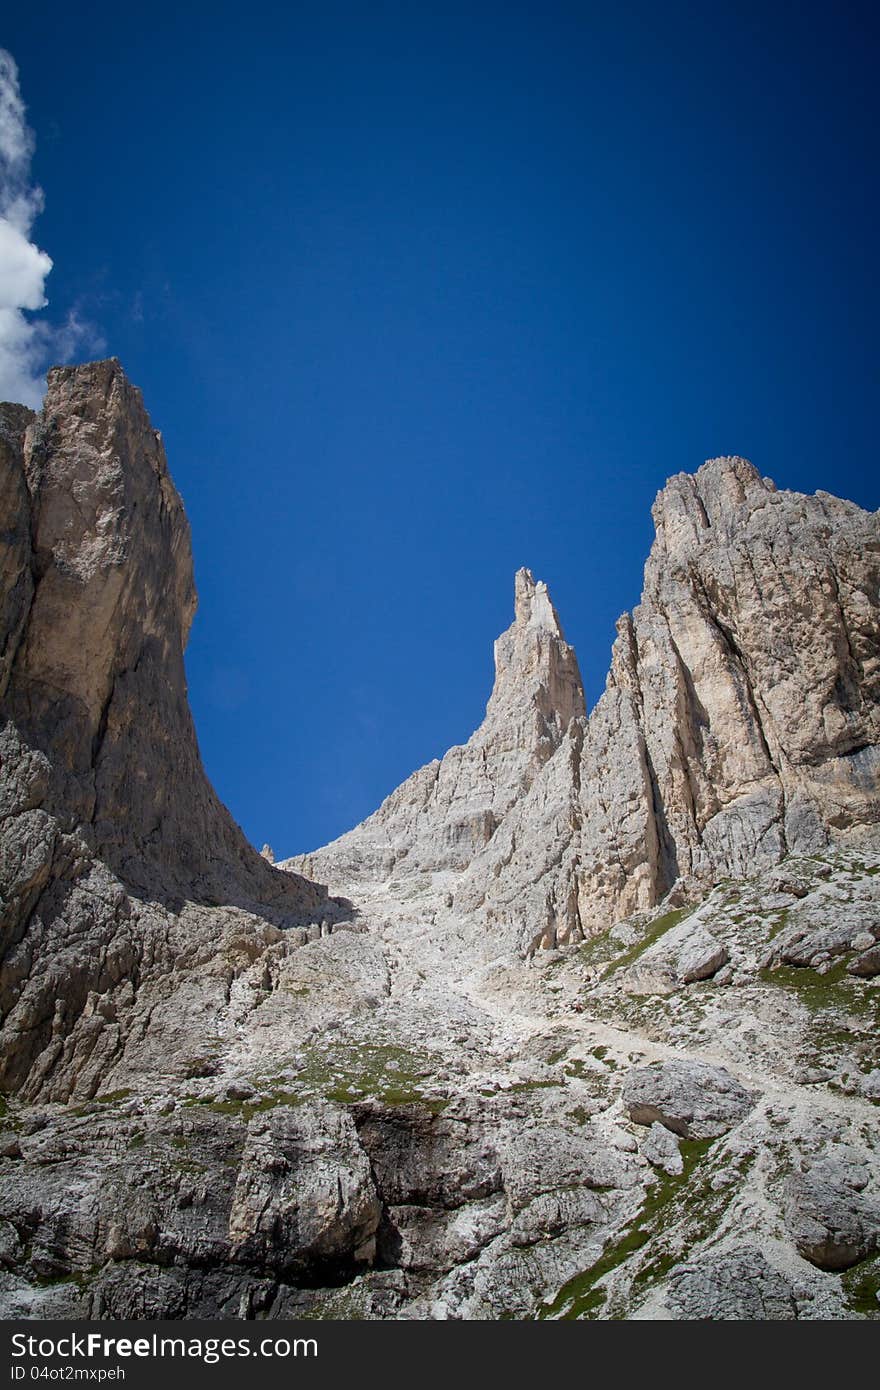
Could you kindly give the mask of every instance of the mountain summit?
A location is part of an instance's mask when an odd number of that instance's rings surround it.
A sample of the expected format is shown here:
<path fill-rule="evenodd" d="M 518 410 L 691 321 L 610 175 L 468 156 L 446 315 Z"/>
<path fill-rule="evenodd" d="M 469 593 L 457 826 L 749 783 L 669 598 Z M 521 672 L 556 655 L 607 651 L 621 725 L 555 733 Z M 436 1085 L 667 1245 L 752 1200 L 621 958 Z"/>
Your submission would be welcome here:
<path fill-rule="evenodd" d="M 414 774 L 395 791 L 365 823 L 316 854 L 286 861 L 281 867 L 298 870 L 308 877 L 377 880 L 394 873 L 441 869 L 462 870 L 493 837 L 509 810 L 524 796 L 561 743 L 571 723 L 586 713 L 583 687 L 574 649 L 566 642 L 546 586 L 524 568 L 515 575 L 514 622 L 494 643 L 495 679 L 483 722 L 465 745 L 455 747 Z"/>

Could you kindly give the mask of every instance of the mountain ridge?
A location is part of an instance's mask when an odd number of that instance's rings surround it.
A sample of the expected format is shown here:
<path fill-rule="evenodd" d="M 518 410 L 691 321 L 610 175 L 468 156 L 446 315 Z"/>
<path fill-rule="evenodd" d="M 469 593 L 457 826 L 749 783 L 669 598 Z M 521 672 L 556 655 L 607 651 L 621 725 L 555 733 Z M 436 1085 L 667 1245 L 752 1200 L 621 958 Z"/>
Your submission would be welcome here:
<path fill-rule="evenodd" d="M 866 598 L 880 583 L 875 516 L 822 492 L 813 498 L 779 490 L 746 460 L 732 456 L 709 460 L 693 475 L 677 474 L 661 490 L 652 508 L 657 535 L 646 563 L 642 602 L 619 620 L 605 692 L 588 717 L 575 656 L 571 657 L 578 697 L 559 703 L 549 756 L 509 802 L 464 838 L 472 863 L 455 899 L 461 911 L 476 912 L 487 902 L 486 883 L 494 890 L 495 918 L 514 895 L 530 894 L 528 915 L 544 919 L 538 933 L 525 927 L 521 947 L 577 940 L 626 912 L 655 906 L 670 892 L 686 893 L 715 874 L 741 871 L 747 854 L 759 868 L 793 852 L 820 848 L 838 831 L 856 834 L 880 821 L 880 799 L 867 778 L 879 770 L 877 663 L 870 650 L 876 615 Z M 283 866 L 348 884 L 410 862 L 411 871 L 451 867 L 430 848 L 458 833 L 451 804 L 435 797 L 435 778 L 468 776 L 457 748 L 403 782 L 365 822 L 321 850 L 283 861 Z M 784 696 L 776 689 L 777 657 L 763 638 L 775 609 L 787 630 L 796 625 L 802 596 L 780 591 L 773 546 L 790 574 L 799 563 L 811 566 L 818 590 L 829 588 L 825 614 L 816 614 L 803 649 L 826 668 L 797 680 L 797 667 L 783 672 Z M 535 836 L 566 862 L 561 882 L 542 877 L 546 902 L 536 902 L 532 870 L 541 844 L 530 844 L 528 796 L 538 817 L 580 819 L 581 847 L 544 825 Z M 643 675 L 657 641 L 673 688 L 652 691 Z M 635 825 L 597 824 L 596 800 L 612 805 L 623 798 Z M 481 747 L 492 724 L 493 694 L 483 723 L 465 748 Z M 458 796 L 459 805 L 483 806 L 477 779 Z M 425 848 L 412 863 L 413 826 L 407 812 L 420 821 Z M 608 862 L 623 859 L 627 866 L 622 882 L 607 882 Z M 783 706 L 794 699 L 806 716 L 792 728 Z M 515 838 L 532 860 L 517 876 Z M 838 525 L 837 551 L 822 542 L 832 520 Z M 635 841 L 648 848 L 642 863 L 630 861 Z M 554 705 L 553 680 L 546 678 L 541 697 Z M 608 763 L 616 774 L 602 791 L 602 768 Z M 524 707 L 537 696 L 523 688 L 515 697 Z M 808 682 L 819 680 L 821 701 L 809 695 Z M 737 583 L 747 591 L 739 621 Z M 863 755 L 854 771 L 840 760 Z M 763 573 L 756 575 L 753 553 L 763 557 Z M 666 729 L 675 729 L 678 746 L 669 746 Z M 591 805 L 578 804 L 582 787 Z"/>

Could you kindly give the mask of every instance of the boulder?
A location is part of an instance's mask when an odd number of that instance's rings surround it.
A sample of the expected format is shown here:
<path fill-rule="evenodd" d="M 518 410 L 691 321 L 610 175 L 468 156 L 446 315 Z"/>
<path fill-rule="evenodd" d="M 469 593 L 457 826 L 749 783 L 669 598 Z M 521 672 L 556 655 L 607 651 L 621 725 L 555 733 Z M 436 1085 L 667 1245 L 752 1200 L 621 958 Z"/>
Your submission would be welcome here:
<path fill-rule="evenodd" d="M 337 1269 L 372 1263 L 381 1209 L 368 1157 L 360 1145 L 351 1115 L 340 1108 L 316 1101 L 293 1108 L 283 1107 L 255 1116 L 251 1121 L 230 1211 L 229 1230 L 234 1259 L 256 1262 L 280 1271 L 311 1272 L 330 1266 Z"/>
<path fill-rule="evenodd" d="M 863 952 L 846 966 L 848 973 L 861 978 L 873 978 L 880 973 L 880 943 Z"/>
<path fill-rule="evenodd" d="M 683 1163 L 678 1140 L 673 1132 L 660 1122 L 654 1121 L 647 1135 L 640 1146 L 640 1152 L 653 1165 L 661 1168 L 670 1176 L 680 1175 L 683 1171 Z"/>
<path fill-rule="evenodd" d="M 785 1225 L 799 1253 L 813 1264 L 824 1270 L 842 1270 L 856 1264 L 877 1249 L 880 1235 L 880 1208 L 876 1201 L 865 1197 L 859 1189 L 861 1174 L 857 1167 L 854 1181 L 846 1181 L 846 1172 L 817 1165 L 805 1173 L 789 1175 L 783 1193 Z"/>
<path fill-rule="evenodd" d="M 685 985 L 708 979 L 717 973 L 729 960 L 729 950 L 698 919 L 688 917 L 670 930 L 644 952 L 633 965 L 623 972 L 623 986 L 628 993 L 642 995 L 655 994 L 666 995 Z"/>
<path fill-rule="evenodd" d="M 690 1060 L 670 1060 L 635 1069 L 626 1078 L 623 1089 L 623 1100 L 631 1119 L 638 1124 L 652 1125 L 658 1122 L 667 1129 L 687 1139 L 707 1139 L 725 1133 L 754 1109 L 757 1097 L 746 1089 L 725 1069 Z"/>

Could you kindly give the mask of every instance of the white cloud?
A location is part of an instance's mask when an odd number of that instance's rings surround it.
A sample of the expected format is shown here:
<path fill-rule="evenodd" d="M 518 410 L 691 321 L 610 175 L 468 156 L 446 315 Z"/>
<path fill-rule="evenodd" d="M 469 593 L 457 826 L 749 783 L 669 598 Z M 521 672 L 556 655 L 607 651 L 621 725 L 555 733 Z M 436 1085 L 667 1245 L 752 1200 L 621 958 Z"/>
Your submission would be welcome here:
<path fill-rule="evenodd" d="M 52 267 L 52 259 L 27 239 L 27 235 L 18 229 L 10 220 L 0 217 L 0 309 L 18 308 L 36 310 L 45 306 L 47 302 L 44 292 L 44 281 Z"/>
<path fill-rule="evenodd" d="M 14 400 L 38 409 L 45 389 L 45 369 L 51 359 L 67 360 L 90 333 L 73 312 L 62 327 L 31 319 L 26 315 L 46 307 L 45 280 L 52 268 L 52 259 L 31 240 L 32 226 L 43 206 L 42 189 L 30 183 L 30 165 L 34 147 L 34 137 L 26 122 L 16 62 L 6 50 L 0 49 L 0 400 Z"/>

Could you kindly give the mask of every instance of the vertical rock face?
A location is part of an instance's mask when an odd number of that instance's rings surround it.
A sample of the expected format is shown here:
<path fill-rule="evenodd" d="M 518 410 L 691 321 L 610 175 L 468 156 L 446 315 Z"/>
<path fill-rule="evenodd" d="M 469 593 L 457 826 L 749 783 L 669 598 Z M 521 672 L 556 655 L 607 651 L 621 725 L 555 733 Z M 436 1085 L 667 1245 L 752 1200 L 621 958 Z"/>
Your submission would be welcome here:
<path fill-rule="evenodd" d="M 33 581 L 30 569 L 31 542 L 29 520 L 29 500 L 24 471 L 23 448 L 26 430 L 33 419 L 33 413 L 23 406 L 5 405 L 0 408 L 0 515 L 3 519 L 3 530 L 0 539 L 0 638 L 0 697 L 4 696 L 33 592 Z"/>
<path fill-rule="evenodd" d="M 812 852 L 835 838 L 857 835 L 880 821 L 880 645 L 880 528 L 877 516 L 822 492 L 813 497 L 779 491 L 742 458 L 720 458 L 672 479 L 654 503 L 656 538 L 646 565 L 642 603 L 620 620 L 606 689 L 580 737 L 574 730 L 494 840 L 471 866 L 456 897 L 463 909 L 487 908 L 491 917 L 514 928 L 523 944 L 578 938 L 640 908 L 654 906 L 671 888 L 748 874 L 790 852 Z"/>
<path fill-rule="evenodd" d="M 880 823 L 878 584 L 880 580 L 879 518 L 823 492 L 811 497 L 779 491 L 743 458 L 712 459 L 694 474 L 673 477 L 654 503 L 656 537 L 646 565 L 642 602 L 620 620 L 605 692 L 587 720 L 574 652 L 566 645 L 546 590 L 522 570 L 516 578 L 516 621 L 496 645 L 496 682 L 484 723 L 470 741 L 406 781 L 367 822 L 332 845 L 291 865 L 337 881 L 381 878 L 391 871 L 459 869 L 455 906 L 526 949 L 577 940 L 636 910 L 654 906 L 677 884 L 680 892 L 723 875 L 743 876 L 792 852 L 807 852 Z"/>
<path fill-rule="evenodd" d="M 285 867 L 296 867 L 310 877 L 383 879 L 391 872 L 465 868 L 479 850 L 489 842 L 511 807 L 524 796 L 561 743 L 572 720 L 585 714 L 583 689 L 574 649 L 566 642 L 545 584 L 536 581 L 526 568 L 516 574 L 514 623 L 495 643 L 495 680 L 484 720 L 470 740 L 411 775 L 366 822 L 319 853 L 287 861 Z"/>
<path fill-rule="evenodd" d="M 308 913 L 327 900 L 321 889 L 273 870 L 246 842 L 205 778 L 187 702 L 183 652 L 195 606 L 188 523 L 168 472 L 161 440 L 115 359 L 51 372 L 45 406 L 39 416 L 17 406 L 0 406 L 0 615 L 4 624 L 0 666 L 0 1002 L 3 1017 L 0 1083 L 65 1096 L 77 1088 L 90 1095 L 110 1061 L 122 1052 L 137 1014 L 136 997 L 147 961 L 159 973 L 176 967 L 176 913 L 182 902 L 235 904 L 278 922 Z M 222 932 L 203 923 L 190 932 L 191 949 L 204 926 L 221 946 Z"/>
<path fill-rule="evenodd" d="M 821 492 L 812 498 L 779 492 L 741 459 L 708 463 L 694 478 L 674 478 L 655 505 L 657 540 L 646 570 L 645 616 L 637 630 L 645 667 L 662 662 L 681 673 L 675 693 L 685 719 L 681 748 L 658 751 L 658 775 L 665 800 L 680 806 L 692 801 L 691 815 L 678 818 L 687 869 L 718 861 L 740 873 L 765 852 L 809 850 L 826 841 L 828 834 L 878 819 L 877 771 L 880 716 L 880 654 L 877 647 L 880 534 L 877 517 Z M 647 725 L 656 724 L 669 700 L 655 676 L 642 683 Z"/>
<path fill-rule="evenodd" d="M 247 844 L 209 786 L 201 764 L 187 700 L 183 654 L 196 604 L 188 522 L 169 474 L 160 436 L 151 426 L 140 397 L 115 360 L 52 371 L 44 409 L 38 417 L 17 407 L 4 407 L 2 438 L 4 529 L 1 601 L 6 619 L 2 696 L 8 737 L 20 739 L 43 763 L 49 785 L 39 804 L 67 830 L 76 829 L 96 852 L 133 886 L 222 902 L 291 890 Z M 300 885 L 302 898 L 312 900 L 313 891 Z"/>

